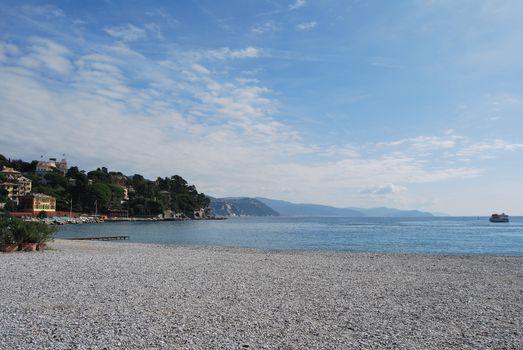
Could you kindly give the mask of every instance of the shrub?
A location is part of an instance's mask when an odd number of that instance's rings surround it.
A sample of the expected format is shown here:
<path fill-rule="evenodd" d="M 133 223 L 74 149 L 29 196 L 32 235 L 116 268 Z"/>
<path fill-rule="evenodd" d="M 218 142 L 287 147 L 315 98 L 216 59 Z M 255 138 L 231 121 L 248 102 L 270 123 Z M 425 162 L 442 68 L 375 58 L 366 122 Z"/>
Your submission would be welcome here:
<path fill-rule="evenodd" d="M 33 223 L 31 224 L 36 224 L 37 235 L 35 236 L 36 240 L 36 243 L 44 243 L 49 241 L 53 239 L 55 234 L 57 230 L 56 226 L 52 226 L 47 224 L 38 222 L 39 223 Z"/>
<path fill-rule="evenodd" d="M 33 236 L 35 236 L 34 227 L 27 222 L 17 219 L 12 221 L 12 233 L 15 239 L 16 243 L 32 243 Z"/>
<path fill-rule="evenodd" d="M 17 219 L 11 219 L 11 222 L 8 226 L 7 232 L 9 232 L 13 238 L 14 243 L 44 243 L 52 240 L 56 231 L 56 227 L 48 225 L 43 223 L 37 222 L 28 222 Z"/>
<path fill-rule="evenodd" d="M 16 241 L 12 231 L 12 219 L 11 219 L 7 217 L 0 217 L 0 244 L 12 244 L 16 243 Z"/>

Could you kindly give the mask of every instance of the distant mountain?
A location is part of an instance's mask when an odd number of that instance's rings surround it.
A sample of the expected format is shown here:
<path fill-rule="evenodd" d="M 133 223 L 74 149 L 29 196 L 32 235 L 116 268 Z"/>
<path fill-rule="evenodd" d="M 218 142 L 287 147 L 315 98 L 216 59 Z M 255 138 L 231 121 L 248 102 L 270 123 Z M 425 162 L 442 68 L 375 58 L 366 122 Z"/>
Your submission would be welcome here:
<path fill-rule="evenodd" d="M 452 216 L 447 213 L 437 212 L 436 212 L 432 212 L 433 215 L 437 217 L 447 217 Z"/>
<path fill-rule="evenodd" d="M 434 216 L 433 214 L 416 210 L 403 210 L 385 207 L 373 208 L 338 208 L 329 206 L 314 204 L 300 204 L 279 200 L 258 197 L 254 198 L 242 197 L 212 198 L 209 205 L 212 215 L 221 216 L 275 216 L 306 217 L 430 217 Z"/>
<path fill-rule="evenodd" d="M 212 215 L 221 216 L 279 216 L 278 212 L 272 209 L 265 204 L 253 198 L 216 198 L 210 197 L 211 201 L 209 206 Z"/>
<path fill-rule="evenodd" d="M 338 208 L 329 206 L 313 204 L 298 204 L 290 202 L 257 197 L 256 199 L 276 211 L 282 216 L 318 217 L 375 217 L 433 217 L 431 213 L 414 210 L 402 210 L 391 208 L 382 207 L 378 208 Z"/>
<path fill-rule="evenodd" d="M 282 216 L 314 217 L 362 217 L 366 215 L 357 210 L 345 208 L 337 208 L 328 206 L 313 204 L 298 204 L 285 201 L 257 197 L 256 199 L 276 211 Z"/>
<path fill-rule="evenodd" d="M 372 217 L 430 217 L 434 216 L 433 214 L 416 210 L 402 210 L 393 208 L 381 207 L 376 208 L 349 208 L 361 212 L 367 216 Z"/>

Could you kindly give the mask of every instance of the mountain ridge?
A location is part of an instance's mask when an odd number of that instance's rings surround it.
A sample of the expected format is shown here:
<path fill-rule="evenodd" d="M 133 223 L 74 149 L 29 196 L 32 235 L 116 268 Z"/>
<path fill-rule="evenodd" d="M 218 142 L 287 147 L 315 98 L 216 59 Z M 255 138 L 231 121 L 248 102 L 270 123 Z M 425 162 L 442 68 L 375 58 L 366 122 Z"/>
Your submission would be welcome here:
<path fill-rule="evenodd" d="M 404 210 L 393 208 L 382 207 L 372 208 L 364 208 L 354 207 L 340 208 L 329 206 L 316 204 L 294 203 L 281 200 L 277 200 L 260 197 L 254 197 L 258 200 L 276 211 L 282 216 L 322 216 L 345 217 L 434 217 L 432 213 L 415 210 Z"/>
<path fill-rule="evenodd" d="M 210 197 L 209 209 L 211 210 L 212 215 L 221 216 L 279 216 L 279 213 L 274 210 L 262 202 L 255 199 L 256 198 L 242 197 L 232 197 L 218 198 Z"/>
<path fill-rule="evenodd" d="M 211 199 L 209 207 L 214 215 L 221 216 L 277 216 L 300 217 L 434 217 L 432 213 L 415 210 L 404 210 L 386 207 L 366 208 L 351 207 L 343 208 L 317 204 L 299 203 L 294 203 L 282 200 L 278 200 L 261 197 L 230 197 L 218 198 L 210 197 Z"/>

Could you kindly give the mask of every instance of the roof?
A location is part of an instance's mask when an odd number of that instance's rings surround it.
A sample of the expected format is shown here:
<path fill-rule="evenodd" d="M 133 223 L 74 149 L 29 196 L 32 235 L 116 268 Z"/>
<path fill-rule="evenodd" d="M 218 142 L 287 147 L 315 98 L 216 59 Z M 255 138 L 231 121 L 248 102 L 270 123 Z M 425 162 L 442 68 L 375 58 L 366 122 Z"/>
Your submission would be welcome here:
<path fill-rule="evenodd" d="M 26 196 L 30 197 L 47 198 L 55 198 L 55 197 L 48 195 L 40 193 L 31 193 Z"/>
<path fill-rule="evenodd" d="M 38 162 L 36 166 L 37 170 L 51 170 L 56 168 L 56 166 L 54 162 L 48 162 L 42 161 L 44 162 Z"/>
<path fill-rule="evenodd" d="M 11 174 L 20 174 L 20 172 L 10 167 L 6 167 L 4 166 L 0 172 L 0 173 Z"/>

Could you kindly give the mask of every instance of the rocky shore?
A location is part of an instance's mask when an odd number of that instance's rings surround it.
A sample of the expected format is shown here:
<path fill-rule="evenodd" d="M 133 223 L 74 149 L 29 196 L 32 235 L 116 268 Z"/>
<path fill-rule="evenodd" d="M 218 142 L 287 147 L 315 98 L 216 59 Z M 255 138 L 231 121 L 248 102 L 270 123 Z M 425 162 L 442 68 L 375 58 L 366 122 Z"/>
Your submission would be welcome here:
<path fill-rule="evenodd" d="M 332 349 L 523 349 L 523 257 L 453 256 L 360 253 L 276 252 L 227 248 L 164 246 L 95 242 L 55 241 L 46 252 L 0 254 L 0 347 L 8 349 Z"/>

